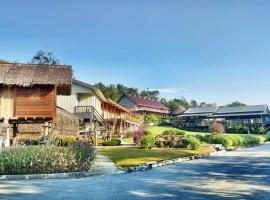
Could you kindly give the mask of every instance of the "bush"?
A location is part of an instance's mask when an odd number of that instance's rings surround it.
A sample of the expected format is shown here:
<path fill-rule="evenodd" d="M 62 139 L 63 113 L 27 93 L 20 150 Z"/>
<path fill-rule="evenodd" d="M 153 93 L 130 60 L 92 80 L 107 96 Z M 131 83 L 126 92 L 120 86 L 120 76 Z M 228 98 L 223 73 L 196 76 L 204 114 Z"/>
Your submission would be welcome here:
<path fill-rule="evenodd" d="M 227 137 L 223 135 L 219 134 L 220 135 L 217 135 L 210 137 L 210 143 L 215 144 L 221 144 L 227 149 L 232 146 L 232 141 Z"/>
<path fill-rule="evenodd" d="M 246 146 L 256 145 L 261 143 L 261 141 L 259 137 L 254 135 L 245 135 L 247 136 L 243 136 L 244 142 L 243 140 L 243 145 Z"/>
<path fill-rule="evenodd" d="M 156 139 L 155 138 L 153 135 L 154 134 L 148 134 L 146 135 L 145 135 L 141 138 L 140 143 L 142 147 L 147 149 L 151 148 L 150 149 L 155 146 Z"/>
<path fill-rule="evenodd" d="M 261 134 L 265 134 L 266 132 L 266 128 L 264 127 L 260 127 L 259 129 L 258 127 L 258 132 L 256 133 Z"/>
<path fill-rule="evenodd" d="M 169 130 L 165 130 L 162 134 L 163 135 L 185 135 L 185 132 L 180 130 L 174 129 L 167 129 Z"/>
<path fill-rule="evenodd" d="M 90 164 L 94 156 L 94 150 L 90 144 L 91 143 L 75 143 L 68 147 L 44 147 L 42 146 L 30 147 L 12 148 L 3 150 L 0 154 L 0 175 L 17 174 L 29 174 L 52 173 L 77 172 L 80 171 L 88 171 L 90 168 Z"/>
<path fill-rule="evenodd" d="M 223 124 L 214 122 L 214 123 L 209 126 L 209 132 L 212 133 L 224 133 L 225 132 L 225 128 L 224 128 Z"/>
<path fill-rule="evenodd" d="M 158 118 L 158 116 L 154 114 L 149 114 L 151 115 L 146 115 L 144 120 L 145 120 L 146 123 L 150 123 L 159 124 L 161 120 L 159 116 Z"/>
<path fill-rule="evenodd" d="M 270 141 L 270 133 L 267 133 L 266 137 L 266 141 Z"/>
<path fill-rule="evenodd" d="M 240 147 L 244 145 L 244 141 L 243 137 L 234 135 L 227 135 L 229 136 L 225 136 L 231 141 L 231 146 L 238 147 Z"/>
<path fill-rule="evenodd" d="M 102 142 L 102 146 L 117 146 L 121 145 L 121 140 L 114 138 L 112 138 L 111 141 L 106 141 Z"/>
<path fill-rule="evenodd" d="M 174 141 L 168 140 L 170 141 L 164 141 L 162 142 L 163 146 L 169 148 L 173 148 L 177 147 L 177 143 L 178 142 Z"/>
<path fill-rule="evenodd" d="M 178 144 L 178 147 L 182 148 L 186 148 L 190 149 L 195 150 L 199 149 L 201 144 L 199 140 L 197 138 L 191 137 L 187 137 L 183 138 Z"/>
<path fill-rule="evenodd" d="M 148 135 L 153 133 L 152 132 L 148 130 L 145 130 L 144 133 L 144 135 Z"/>
<path fill-rule="evenodd" d="M 195 136 L 200 142 L 209 143 L 210 143 L 210 135 L 208 134 L 203 135 L 199 134 L 195 135 Z"/>

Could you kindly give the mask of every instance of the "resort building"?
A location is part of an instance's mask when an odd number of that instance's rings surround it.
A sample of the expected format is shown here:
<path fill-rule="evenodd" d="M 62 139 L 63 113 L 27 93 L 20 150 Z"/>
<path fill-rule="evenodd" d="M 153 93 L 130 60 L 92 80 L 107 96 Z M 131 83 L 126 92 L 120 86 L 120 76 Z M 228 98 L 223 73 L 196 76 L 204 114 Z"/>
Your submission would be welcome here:
<path fill-rule="evenodd" d="M 167 107 L 162 103 L 158 101 L 151 100 L 136 96 L 125 94 L 126 95 L 122 96 L 118 102 L 119 104 L 128 108 L 132 109 L 134 113 L 139 114 L 145 116 L 143 115 L 153 114 L 157 115 L 161 117 L 167 117 L 169 114 L 169 108 Z"/>
<path fill-rule="evenodd" d="M 0 132 L 1 140 L 3 140 L 3 146 L 9 146 L 12 139 L 14 143 L 20 126 L 27 124 L 38 124 L 44 126 L 44 132 L 45 136 L 48 135 L 51 124 L 56 118 L 57 111 L 56 106 L 56 95 L 70 95 L 71 91 L 71 78 L 72 70 L 70 66 L 54 65 L 25 64 L 13 63 L 0 63 Z"/>
<path fill-rule="evenodd" d="M 80 132 L 89 133 L 96 133 L 103 137 L 110 135 L 111 136 L 115 134 L 121 135 L 125 133 L 129 130 L 132 130 L 138 128 L 142 122 L 140 118 L 131 115 L 130 110 L 124 107 L 109 99 L 106 99 L 100 90 L 96 87 L 87 83 L 77 80 L 72 80 L 72 89 L 71 96 L 57 95 L 57 105 L 80 118 L 82 122 L 80 128 Z"/>
<path fill-rule="evenodd" d="M 218 106 L 210 107 L 204 107 L 190 108 L 183 113 L 177 116 L 176 122 L 177 122 L 179 126 L 183 127 L 192 128 L 208 128 L 211 123 L 215 122 L 219 122 L 224 124 L 225 128 L 230 128 L 236 125 L 244 125 L 248 127 L 252 127 L 257 128 L 262 126 L 267 127 L 270 125 L 270 114 L 269 109 L 267 105 L 248 105 L 250 106 L 227 107 L 216 107 Z"/>

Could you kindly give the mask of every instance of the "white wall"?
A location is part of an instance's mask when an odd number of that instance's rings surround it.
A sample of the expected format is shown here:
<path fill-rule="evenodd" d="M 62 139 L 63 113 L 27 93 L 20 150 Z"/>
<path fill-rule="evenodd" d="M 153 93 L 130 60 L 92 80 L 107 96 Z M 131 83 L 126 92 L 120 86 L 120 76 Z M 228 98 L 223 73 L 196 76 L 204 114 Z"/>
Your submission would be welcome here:
<path fill-rule="evenodd" d="M 73 82 L 72 87 L 72 92 L 71 96 L 66 96 L 58 95 L 57 98 L 57 106 L 58 106 L 68 111 L 69 112 L 74 113 L 74 110 L 75 106 L 91 106 L 95 107 L 97 111 L 101 114 L 102 114 L 101 105 L 101 101 L 93 94 L 92 90 L 84 86 L 79 85 L 75 83 L 75 85 Z"/>

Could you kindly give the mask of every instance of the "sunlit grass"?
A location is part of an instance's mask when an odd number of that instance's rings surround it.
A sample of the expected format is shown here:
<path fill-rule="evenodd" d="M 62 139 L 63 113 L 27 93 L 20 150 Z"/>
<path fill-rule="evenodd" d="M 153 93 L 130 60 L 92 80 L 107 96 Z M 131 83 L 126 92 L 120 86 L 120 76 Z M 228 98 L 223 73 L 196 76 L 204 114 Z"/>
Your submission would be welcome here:
<path fill-rule="evenodd" d="M 205 153 L 213 152 L 214 150 L 210 147 L 202 147 L 198 150 L 187 150 L 165 149 L 143 149 L 132 147 L 106 147 L 99 151 L 100 154 L 103 155 L 107 156 L 114 162 L 119 166 L 124 167 L 142 164 L 153 161 L 158 161 L 162 160 L 175 158 L 195 155 Z"/>

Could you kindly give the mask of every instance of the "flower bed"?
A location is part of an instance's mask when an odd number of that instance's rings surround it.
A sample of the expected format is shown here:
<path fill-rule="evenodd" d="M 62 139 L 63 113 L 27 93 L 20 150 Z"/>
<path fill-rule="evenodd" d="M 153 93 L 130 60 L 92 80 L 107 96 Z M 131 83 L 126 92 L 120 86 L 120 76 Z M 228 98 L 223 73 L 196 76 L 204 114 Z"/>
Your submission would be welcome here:
<path fill-rule="evenodd" d="M 75 142 L 74 144 L 68 147 L 46 147 L 36 146 L 16 148 L 12 148 L 5 150 L 0 153 L 0 175 L 28 174 L 55 173 L 74 172 L 87 171 L 90 169 L 90 164 L 94 156 L 94 150 L 90 144 L 85 142 Z"/>

